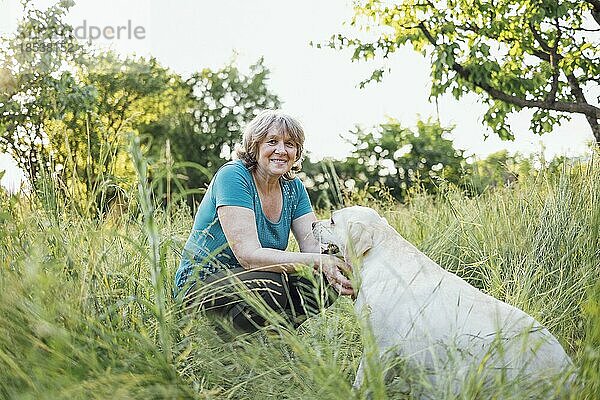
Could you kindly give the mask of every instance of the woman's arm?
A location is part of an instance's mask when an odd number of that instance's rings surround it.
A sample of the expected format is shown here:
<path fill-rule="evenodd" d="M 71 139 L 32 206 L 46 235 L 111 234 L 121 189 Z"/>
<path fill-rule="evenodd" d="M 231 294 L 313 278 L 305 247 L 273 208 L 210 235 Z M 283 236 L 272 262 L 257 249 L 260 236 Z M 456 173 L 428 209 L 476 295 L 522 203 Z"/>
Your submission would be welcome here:
<path fill-rule="evenodd" d="M 312 233 L 312 223 L 318 221 L 314 213 L 310 212 L 292 221 L 291 229 L 298 244 L 301 252 L 310 253 L 320 253 L 321 249 L 318 241 Z"/>
<path fill-rule="evenodd" d="M 323 268 L 330 281 L 341 294 L 352 294 L 351 283 L 338 269 L 344 268 L 335 256 L 319 254 L 318 249 L 315 253 L 291 252 L 262 247 L 258 238 L 254 212 L 247 208 L 235 206 L 221 206 L 217 210 L 220 223 L 228 243 L 237 259 L 244 268 L 276 272 L 296 272 L 296 265 L 306 265 Z"/>

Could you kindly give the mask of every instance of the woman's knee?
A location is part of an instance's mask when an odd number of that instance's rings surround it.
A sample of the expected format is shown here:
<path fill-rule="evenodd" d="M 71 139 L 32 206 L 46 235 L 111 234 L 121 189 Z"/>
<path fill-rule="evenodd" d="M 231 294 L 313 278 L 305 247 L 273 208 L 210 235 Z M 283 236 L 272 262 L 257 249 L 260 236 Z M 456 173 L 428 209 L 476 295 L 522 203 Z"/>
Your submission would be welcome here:
<path fill-rule="evenodd" d="M 220 272 L 211 276 L 199 285 L 199 289 L 189 296 L 200 308 L 217 310 L 222 308 L 229 309 L 233 304 L 240 303 L 254 304 L 260 307 L 261 299 L 268 307 L 277 311 L 285 310 L 289 303 L 289 298 L 287 284 L 281 273 L 261 271 L 246 270 L 241 267 L 227 271 Z"/>
<path fill-rule="evenodd" d="M 301 312 L 294 312 L 294 296 L 290 278 L 294 276 L 272 272 L 235 269 L 233 270 L 220 272 L 199 283 L 187 300 L 193 302 L 196 310 L 201 310 L 215 316 L 223 317 L 231 323 L 237 329 L 248 332 L 254 331 L 267 324 L 269 313 L 273 311 L 285 317 L 294 321 L 297 314 L 305 314 Z"/>
<path fill-rule="evenodd" d="M 283 311 L 288 305 L 287 284 L 282 274 L 273 272 L 259 271 L 247 271 L 237 276 L 244 286 L 250 296 L 257 295 L 265 302 L 268 307 L 277 311 Z M 240 298 L 244 299 L 244 294 L 240 294 Z M 251 299 L 245 299 L 251 302 Z"/>
<path fill-rule="evenodd" d="M 315 275 L 315 276 L 308 278 L 297 276 L 293 277 L 290 282 L 292 305 L 296 312 L 310 316 L 317 314 L 321 310 L 328 307 L 334 303 L 338 296 L 335 290 L 329 284 L 324 276 Z"/>

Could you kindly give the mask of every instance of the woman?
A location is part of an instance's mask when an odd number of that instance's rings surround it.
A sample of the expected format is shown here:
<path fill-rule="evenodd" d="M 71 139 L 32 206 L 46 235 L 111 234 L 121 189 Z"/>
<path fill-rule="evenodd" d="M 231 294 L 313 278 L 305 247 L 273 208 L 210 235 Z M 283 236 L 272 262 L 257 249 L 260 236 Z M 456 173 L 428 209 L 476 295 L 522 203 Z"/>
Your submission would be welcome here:
<path fill-rule="evenodd" d="M 329 304 L 336 298 L 324 293 L 314 279 L 306 279 L 294 274 L 301 265 L 313 267 L 315 271 L 322 271 L 330 285 L 341 295 L 353 295 L 351 282 L 341 273 L 349 267 L 335 256 L 320 254 L 320 246 L 311 233 L 312 224 L 316 219 L 305 188 L 294 173 L 299 168 L 304 142 L 304 132 L 298 121 L 278 110 L 266 110 L 254 118 L 245 129 L 242 146 L 237 152 L 239 159 L 227 163 L 219 169 L 213 178 L 198 209 L 192 231 L 186 245 L 176 277 L 176 288 L 183 294 L 186 305 L 197 304 L 202 308 L 226 317 L 237 328 L 250 333 L 265 324 L 264 318 L 256 309 L 248 304 L 248 297 L 233 294 L 241 286 L 259 295 L 269 308 L 286 316 L 295 326 L 319 309 L 319 298 L 325 298 L 324 306 Z M 299 245 L 300 253 L 286 251 L 290 229 Z M 233 285 L 232 275 L 236 276 L 237 285 Z"/>

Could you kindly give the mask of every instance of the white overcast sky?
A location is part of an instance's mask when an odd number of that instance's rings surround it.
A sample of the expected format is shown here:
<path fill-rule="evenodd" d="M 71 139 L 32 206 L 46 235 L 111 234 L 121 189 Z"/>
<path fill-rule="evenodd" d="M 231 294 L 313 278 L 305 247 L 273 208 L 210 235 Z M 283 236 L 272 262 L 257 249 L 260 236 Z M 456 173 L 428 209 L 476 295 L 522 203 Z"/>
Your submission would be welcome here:
<path fill-rule="evenodd" d="M 218 68 L 230 61 L 235 53 L 238 66 L 243 70 L 262 56 L 271 72 L 269 86 L 283 101 L 283 109 L 300 119 L 307 133 L 306 147 L 316 159 L 327 156 L 342 157 L 348 154 L 349 148 L 339 137 L 358 124 L 369 126 L 385 121 L 387 116 L 396 118 L 411 128 L 419 118 L 437 117 L 436 106 L 428 101 L 429 84 L 429 68 L 426 60 L 410 49 L 399 50 L 387 64 L 393 71 L 380 83 L 371 84 L 364 89 L 358 89 L 358 83 L 369 75 L 373 69 L 380 66 L 379 62 L 350 62 L 350 52 L 310 47 L 309 41 L 323 42 L 332 34 L 350 29 L 342 24 L 352 16 L 351 0 L 309 0 L 297 1 L 275 0 L 107 0 L 103 1 L 77 0 L 67 19 L 74 26 L 120 26 L 143 26 L 146 34 L 144 39 L 95 40 L 95 45 L 113 49 L 123 54 L 153 55 L 164 65 L 185 76 L 204 67 Z M 550 157 L 557 154 L 576 155 L 584 153 L 592 135 L 584 118 L 578 115 L 550 134 L 539 137 L 528 132 L 528 112 L 524 112 L 510 119 L 517 138 L 514 142 L 503 142 L 493 134 L 485 141 L 482 116 L 486 108 L 473 96 L 457 101 L 448 96 L 438 99 L 439 118 L 443 124 L 455 124 L 454 137 L 455 146 L 482 157 L 501 149 L 526 153 L 538 151 L 544 146 L 546 155 Z M 19 0 L 0 0 L 0 34 L 13 31 L 21 15 Z M 4 155 L 0 155 L 0 170 L 9 168 L 3 183 L 13 182 L 18 174 Z M 36 1 L 40 7 L 46 7 L 54 1 Z"/>

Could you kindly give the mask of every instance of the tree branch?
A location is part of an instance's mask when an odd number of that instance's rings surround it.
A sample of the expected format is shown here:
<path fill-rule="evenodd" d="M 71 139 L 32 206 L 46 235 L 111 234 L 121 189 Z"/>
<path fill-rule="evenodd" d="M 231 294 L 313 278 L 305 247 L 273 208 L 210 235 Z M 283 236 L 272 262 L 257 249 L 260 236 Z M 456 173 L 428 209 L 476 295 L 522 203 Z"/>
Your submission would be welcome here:
<path fill-rule="evenodd" d="M 596 22 L 600 25 L 600 0 L 585 0 L 585 1 L 593 6 L 593 8 L 591 12 L 593 17 Z"/>
<path fill-rule="evenodd" d="M 550 50 L 550 58 L 549 62 L 553 72 L 552 77 L 552 81 L 550 90 L 546 99 L 547 102 L 554 103 L 556 98 L 556 94 L 558 89 L 559 73 L 560 72 L 556 62 L 560 59 L 560 55 L 558 53 L 558 44 L 562 35 L 562 31 L 560 28 L 558 18 L 555 19 L 555 24 L 557 31 L 557 36 L 554 42 L 553 46 Z"/>
<path fill-rule="evenodd" d="M 550 90 L 546 99 L 546 101 L 550 103 L 554 103 L 556 99 L 556 95 L 558 88 L 559 76 L 559 72 L 556 61 L 555 54 L 551 54 L 550 59 L 551 68 L 553 69 L 552 81 Z"/>
<path fill-rule="evenodd" d="M 572 72 L 571 74 L 567 74 L 567 78 L 571 91 L 578 102 L 588 104 L 582 89 L 577 79 Z M 596 113 L 596 115 L 585 113 L 585 116 L 591 128 L 597 143 L 600 144 L 600 125 L 598 121 L 600 117 L 599 113 Z"/>
<path fill-rule="evenodd" d="M 478 26 L 467 23 L 465 26 L 457 25 L 457 27 L 463 29 L 463 30 L 472 32 L 485 37 L 493 40 L 500 41 L 499 36 L 492 36 L 488 34 L 483 34 Z M 531 53 L 541 59 L 550 62 L 550 54 L 536 49 L 531 49 Z M 517 41 L 513 38 L 504 38 L 501 40 L 510 43 Z M 416 26 L 420 29 L 421 29 L 421 26 Z M 544 39 L 540 37 L 540 39 Z"/>
<path fill-rule="evenodd" d="M 600 108 L 588 104 L 574 103 L 561 101 L 535 100 L 531 100 L 508 94 L 484 82 L 473 82 L 470 78 L 468 70 L 461 65 L 455 62 L 451 67 L 460 76 L 464 79 L 485 91 L 493 98 L 524 108 L 540 108 L 563 112 L 578 113 L 595 116 L 600 119 Z"/>
<path fill-rule="evenodd" d="M 418 25 L 419 29 L 420 29 L 427 39 L 434 47 L 437 46 L 437 43 L 435 39 L 431 34 L 425 25 L 424 22 L 421 21 Z"/>
<path fill-rule="evenodd" d="M 552 49 L 537 30 L 535 29 L 534 25 L 530 21 L 529 26 L 531 31 L 534 38 L 538 43 L 543 50 L 547 53 L 551 53 Z"/>
<path fill-rule="evenodd" d="M 594 8 L 595 9 L 600 9 L 600 0 L 584 0 L 588 3 L 591 4 Z"/>
<path fill-rule="evenodd" d="M 574 103 L 562 101 L 535 100 L 530 100 L 506 93 L 492 86 L 486 82 L 475 82 L 471 79 L 469 71 L 462 65 L 455 61 L 448 66 L 459 75 L 463 79 L 488 93 L 493 98 L 523 108 L 539 108 L 562 112 L 586 114 L 584 115 L 593 117 L 600 119 L 600 108 L 596 107 L 585 102 L 585 97 L 583 103 Z M 433 46 L 437 46 L 437 42 L 423 22 L 420 22 L 419 27 L 426 38 Z"/>
<path fill-rule="evenodd" d="M 559 26 L 563 29 L 570 29 L 574 31 L 589 32 L 600 32 L 600 28 L 596 29 L 580 28 L 566 27 L 561 25 Z"/>

